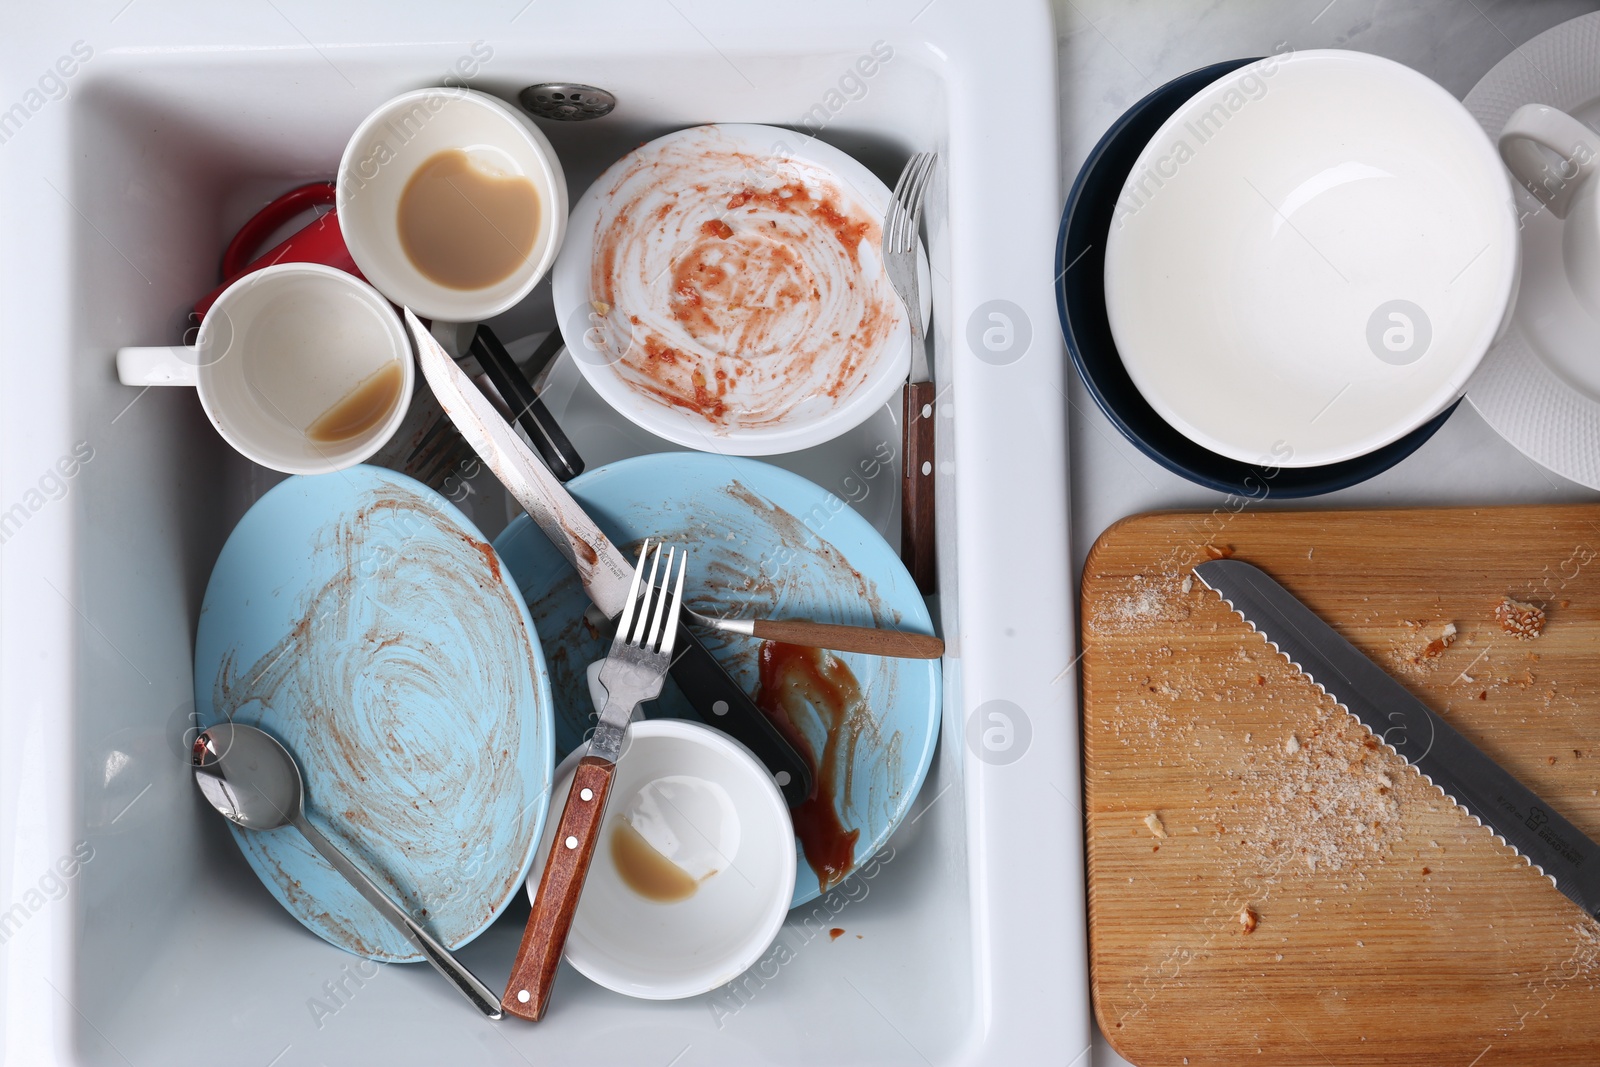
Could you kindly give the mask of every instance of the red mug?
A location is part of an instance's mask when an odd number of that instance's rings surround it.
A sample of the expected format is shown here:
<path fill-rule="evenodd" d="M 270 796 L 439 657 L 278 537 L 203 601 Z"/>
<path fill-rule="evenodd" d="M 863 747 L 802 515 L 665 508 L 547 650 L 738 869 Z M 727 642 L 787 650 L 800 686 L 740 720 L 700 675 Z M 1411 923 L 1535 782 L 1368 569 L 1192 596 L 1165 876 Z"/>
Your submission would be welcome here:
<path fill-rule="evenodd" d="M 197 323 L 226 288 L 239 278 L 276 263 L 305 262 L 328 265 L 366 281 L 345 244 L 334 206 L 336 188 L 334 182 L 316 182 L 293 189 L 270 202 L 245 223 L 228 245 L 222 260 L 222 283 L 196 303 L 194 309 Z M 272 248 L 251 258 L 268 236 L 299 214 L 326 204 L 330 209 Z"/>

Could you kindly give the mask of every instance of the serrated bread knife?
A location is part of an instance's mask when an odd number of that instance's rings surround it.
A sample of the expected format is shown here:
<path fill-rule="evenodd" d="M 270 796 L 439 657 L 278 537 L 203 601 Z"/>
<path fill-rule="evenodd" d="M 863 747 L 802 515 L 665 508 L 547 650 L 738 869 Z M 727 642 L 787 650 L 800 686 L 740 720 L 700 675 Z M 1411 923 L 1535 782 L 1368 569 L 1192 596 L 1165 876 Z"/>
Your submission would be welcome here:
<path fill-rule="evenodd" d="M 1193 572 L 1310 681 L 1322 689 L 1450 799 L 1516 851 L 1591 916 L 1600 917 L 1600 847 L 1452 727 L 1262 570 L 1237 559 L 1220 559 L 1197 565 Z"/>

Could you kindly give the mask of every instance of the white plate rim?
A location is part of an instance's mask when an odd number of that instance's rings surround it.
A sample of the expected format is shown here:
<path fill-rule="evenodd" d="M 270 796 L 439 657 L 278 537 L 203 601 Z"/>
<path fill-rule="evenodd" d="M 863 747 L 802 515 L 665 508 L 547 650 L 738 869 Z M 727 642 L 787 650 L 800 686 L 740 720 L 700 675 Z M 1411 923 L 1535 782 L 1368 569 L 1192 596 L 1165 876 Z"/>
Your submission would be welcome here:
<path fill-rule="evenodd" d="M 1592 489 L 1600 489 L 1600 400 L 1585 395 L 1546 365 L 1519 320 L 1521 309 L 1515 309 L 1505 335 L 1492 347 L 1466 387 L 1466 397 L 1488 424 L 1525 457 L 1555 473 Z M 1462 101 L 1492 140 L 1497 138 L 1511 112 L 1523 104 L 1537 102 L 1572 110 L 1600 99 L 1600 13 L 1590 13 L 1561 23 L 1514 49 L 1482 77 Z M 1512 183 L 1519 213 L 1530 215 L 1541 211 L 1539 203 L 1517 183 Z"/>

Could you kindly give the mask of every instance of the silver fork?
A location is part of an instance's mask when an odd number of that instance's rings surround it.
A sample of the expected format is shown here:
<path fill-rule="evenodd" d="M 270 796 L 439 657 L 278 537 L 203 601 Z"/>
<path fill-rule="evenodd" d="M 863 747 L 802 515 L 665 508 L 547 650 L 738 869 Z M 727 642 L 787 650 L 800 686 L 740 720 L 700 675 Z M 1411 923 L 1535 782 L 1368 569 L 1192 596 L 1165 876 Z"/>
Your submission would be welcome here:
<path fill-rule="evenodd" d="M 661 587 L 655 584 L 664 545 L 658 542 L 653 556 L 647 538 L 631 585 L 628 605 L 624 608 L 612 645 L 599 677 L 608 694 L 589 748 L 589 756 L 603 758 L 613 763 L 619 756 L 627 725 L 639 704 L 658 697 L 672 658 L 681 606 L 687 559 L 687 551 L 666 547 L 666 564 Z M 640 579 L 648 560 L 650 571 L 642 601 L 638 597 Z M 675 557 L 678 567 L 676 588 L 669 593 Z"/>
<path fill-rule="evenodd" d="M 600 832 L 609 791 L 630 718 L 640 703 L 658 697 L 672 658 L 682 600 L 687 554 L 685 550 L 667 548 L 664 572 L 661 567 L 664 546 L 646 541 L 612 645 L 599 677 L 608 694 L 587 753 L 578 763 L 501 1007 L 507 1012 L 536 1022 L 544 1014 L 565 943 Z M 649 572 L 642 599 L 638 594 L 647 563 Z M 675 588 L 672 573 L 675 561 L 677 566 Z"/>
<path fill-rule="evenodd" d="M 885 215 L 882 245 L 886 272 L 893 288 L 907 309 L 914 343 L 910 381 L 924 381 L 931 378 L 924 342 L 924 328 L 920 311 L 920 293 L 917 256 L 920 221 L 929 178 L 938 157 L 935 152 L 919 152 L 912 156 L 901 173 Z"/>
<path fill-rule="evenodd" d="M 937 396 L 931 374 L 922 319 L 918 271 L 918 237 L 923 203 L 937 158 L 934 152 L 919 152 L 912 156 L 900 176 L 884 219 L 882 247 L 885 270 L 910 319 L 912 339 L 911 369 L 903 394 L 901 430 L 902 495 L 901 554 L 919 590 L 927 594 L 935 590 L 934 427 L 933 411 Z"/>

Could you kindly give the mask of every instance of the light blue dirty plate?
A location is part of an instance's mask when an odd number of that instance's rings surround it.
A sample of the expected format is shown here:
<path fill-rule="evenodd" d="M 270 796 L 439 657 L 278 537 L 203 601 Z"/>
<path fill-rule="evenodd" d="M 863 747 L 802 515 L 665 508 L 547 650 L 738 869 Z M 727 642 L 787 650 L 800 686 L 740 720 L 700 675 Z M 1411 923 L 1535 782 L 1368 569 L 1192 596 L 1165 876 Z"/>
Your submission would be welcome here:
<path fill-rule="evenodd" d="M 551 701 L 543 655 L 522 596 L 491 547 L 455 507 L 417 481 L 381 467 L 358 466 L 339 473 L 289 478 L 260 499 L 232 532 L 213 570 L 202 607 L 195 653 L 195 703 L 202 726 L 229 719 L 262 728 L 279 739 L 298 760 L 306 784 L 308 817 L 448 947 L 460 947 L 486 928 L 519 890 L 530 867 L 545 819 L 553 764 Z M 413 961 L 422 956 L 291 828 L 233 832 L 249 863 L 273 895 L 305 926 L 335 945 L 376 960 Z"/>
<path fill-rule="evenodd" d="M 904 566 L 882 536 L 840 498 L 798 475 L 749 459 L 686 452 L 640 456 L 593 469 L 567 485 L 604 532 L 635 555 L 646 536 L 690 547 L 686 599 L 701 613 L 881 625 L 931 634 L 931 616 Z M 941 686 L 938 662 L 840 654 L 860 685 L 866 712 L 854 718 L 835 750 L 839 765 L 833 798 L 844 827 L 859 830 L 853 857 L 859 865 L 880 849 L 905 815 L 925 778 L 937 739 Z M 494 542 L 527 601 L 546 648 L 556 704 L 556 747 L 562 756 L 583 740 L 595 716 L 584 673 L 587 663 L 604 657 L 609 641 L 583 621 L 588 601 L 574 573 L 530 519 L 521 515 Z M 723 665 L 752 695 L 759 687 L 758 641 L 701 630 L 702 640 Z M 669 680 L 660 700 L 646 710 L 651 715 L 716 721 L 712 713 L 697 714 Z M 800 851 L 793 905 L 806 903 L 821 892 L 820 876 Z M 850 485 L 891 492 L 892 485 L 865 472 Z M 822 723 L 819 717 L 804 726 L 815 751 L 822 752 Z"/>

